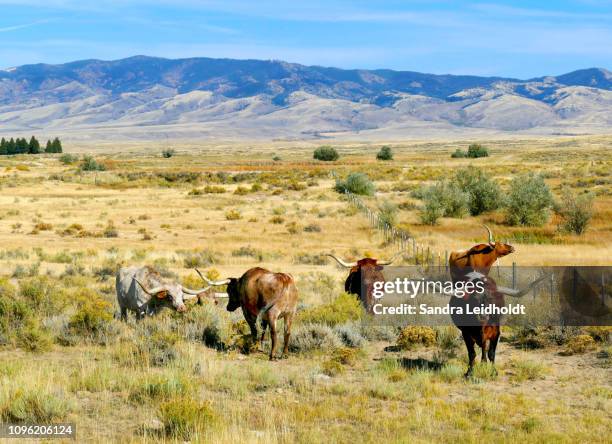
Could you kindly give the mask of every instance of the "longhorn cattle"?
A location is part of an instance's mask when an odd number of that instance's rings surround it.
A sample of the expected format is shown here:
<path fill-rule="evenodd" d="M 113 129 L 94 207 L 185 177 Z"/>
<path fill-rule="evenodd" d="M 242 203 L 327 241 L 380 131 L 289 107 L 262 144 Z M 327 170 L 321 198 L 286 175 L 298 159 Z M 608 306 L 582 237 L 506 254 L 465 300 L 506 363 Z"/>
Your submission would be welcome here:
<path fill-rule="evenodd" d="M 473 314 L 468 308 L 483 305 L 491 305 L 504 308 L 505 302 L 504 296 L 521 297 L 530 291 L 546 277 L 542 277 L 536 280 L 523 290 L 519 290 L 502 287 L 497 285 L 494 279 L 477 272 L 470 272 L 465 276 L 466 280 L 474 282 L 480 279 L 483 283 L 484 291 L 480 293 L 474 292 L 467 294 L 462 294 L 461 297 L 452 296 L 449 305 L 453 309 L 451 317 L 454 323 L 460 330 L 466 346 L 469 360 L 468 369 L 464 376 L 468 377 L 472 375 L 476 355 L 475 344 L 482 349 L 481 362 L 487 362 L 487 358 L 493 365 L 495 361 L 496 348 L 501 334 L 501 315 L 495 314 L 485 316 Z M 462 314 L 457 314 L 456 308 L 461 307 Z"/>
<path fill-rule="evenodd" d="M 165 279 L 151 267 L 123 267 L 118 270 L 116 276 L 116 286 L 117 298 L 122 320 L 127 321 L 128 310 L 136 314 L 137 319 L 141 319 L 146 315 L 154 314 L 161 308 L 165 306 L 171 306 L 180 312 L 186 311 L 185 300 L 198 298 L 209 289 L 207 288 L 193 290 Z"/>
<path fill-rule="evenodd" d="M 451 276 L 453 281 L 463 280 L 466 274 L 475 270 L 487 276 L 490 269 L 498 259 L 514 252 L 514 248 L 512 245 L 495 241 L 489 226 L 483 225 L 488 233 L 488 243 L 478 244 L 467 250 L 451 252 L 449 258 L 449 264 Z"/>
<path fill-rule="evenodd" d="M 207 279 L 200 271 L 196 269 L 201 278 L 211 286 L 227 285 L 227 291 L 229 298 L 227 310 L 234 311 L 241 306 L 245 318 L 251 330 L 253 341 L 257 342 L 258 327 L 261 322 L 263 332 L 261 338 L 262 343 L 266 328 L 269 324 L 272 344 L 270 352 L 270 360 L 274 360 L 276 356 L 277 342 L 277 319 L 284 318 L 284 336 L 283 357 L 287 356 L 293 318 L 297 307 L 298 293 L 292 276 L 284 273 L 274 273 L 259 267 L 248 269 L 240 278 L 231 278 L 215 281 Z"/>
<path fill-rule="evenodd" d="M 373 258 L 364 258 L 354 262 L 347 262 L 332 254 L 325 254 L 334 259 L 342 266 L 351 269 L 345 283 L 345 292 L 358 296 L 364 308 L 368 313 L 372 313 L 372 308 L 374 304 L 373 289 L 375 282 L 384 282 L 385 280 L 382 271 L 384 265 L 389 265 L 403 253 L 399 252 L 389 260 L 385 261 L 380 261 Z M 362 283 L 364 291 L 362 292 Z"/>

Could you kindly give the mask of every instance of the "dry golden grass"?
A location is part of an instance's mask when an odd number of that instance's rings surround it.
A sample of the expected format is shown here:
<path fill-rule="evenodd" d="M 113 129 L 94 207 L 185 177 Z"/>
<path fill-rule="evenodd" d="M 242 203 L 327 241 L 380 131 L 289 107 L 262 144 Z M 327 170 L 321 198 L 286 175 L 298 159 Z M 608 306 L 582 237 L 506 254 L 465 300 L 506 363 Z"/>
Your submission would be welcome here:
<path fill-rule="evenodd" d="M 119 146 L 101 145 L 92 150 L 108 171 L 82 173 L 50 156 L 0 158 L 0 264 L 16 285 L 27 275 L 76 273 L 78 285 L 91 287 L 114 305 L 113 270 L 116 263 L 147 263 L 170 269 L 195 287 L 199 283 L 191 269 L 196 263 L 223 276 L 238 276 L 254 264 L 295 275 L 302 300 L 311 305 L 326 302 L 341 291 L 345 272 L 319 254 L 333 251 L 347 258 L 390 256 L 396 251 L 332 190 L 331 169 L 343 176 L 353 171 L 367 172 L 379 189 L 376 197 L 363 199 L 374 209 L 384 198 L 396 202 L 412 201 L 407 190 L 451 174 L 470 163 L 486 169 L 504 186 L 520 171 L 543 172 L 555 194 L 563 185 L 597 192 L 595 217 L 584 236 L 558 234 L 554 217 L 541 229 L 504 226 L 502 212 L 461 219 L 444 218 L 437 227 L 419 225 L 416 210 L 400 210 L 398 223 L 416 236 L 420 243 L 438 252 L 463 248 L 485 239 L 481 222 L 491 225 L 499 239 L 521 232 L 543 243 L 515 243 L 517 252 L 503 264 L 538 265 L 585 264 L 609 266 L 612 249 L 611 137 L 524 139 L 485 142 L 493 156 L 479 160 L 450 159 L 450 153 L 465 142 L 393 142 L 394 162 L 376 162 L 377 144 L 339 143 L 340 161 L 328 164 L 310 160 L 315 143 L 181 144 L 175 157 L 163 160 L 160 148 L 138 144 Z M 265 354 L 218 353 L 197 342 L 178 341 L 179 358 L 168 366 L 129 365 L 136 326 L 112 321 L 121 339 L 110 345 L 51 346 L 51 350 L 35 354 L 5 347 L 0 350 L 0 413 L 11 411 L 13 389 L 41 390 L 44 411 L 78 423 L 78 436 L 95 442 L 172 441 L 173 437 L 160 432 L 160 422 L 182 398 L 194 401 L 193 411 L 206 412 L 209 404 L 218 414 L 198 423 L 191 439 L 202 442 L 371 442 L 494 441 L 515 442 L 605 442 L 612 422 L 610 371 L 593 350 L 577 356 L 559 356 L 559 349 L 520 351 L 503 344 L 498 352 L 500 376 L 494 379 L 486 367 L 480 370 L 480 380 L 464 382 L 464 355 L 439 371 L 407 370 L 397 363 L 400 358 L 430 357 L 431 349 L 391 354 L 383 351 L 384 342 L 370 342 L 350 365 L 338 363 L 324 354 L 293 355 L 285 362 L 267 363 Z M 206 185 L 225 188 L 225 193 L 189 193 Z M 185 181 L 190 173 L 211 174 L 210 178 Z M 239 219 L 227 218 L 228 211 L 238 212 Z M 74 152 L 92 147 L 67 147 Z M 170 325 L 159 321 L 161 331 Z"/>

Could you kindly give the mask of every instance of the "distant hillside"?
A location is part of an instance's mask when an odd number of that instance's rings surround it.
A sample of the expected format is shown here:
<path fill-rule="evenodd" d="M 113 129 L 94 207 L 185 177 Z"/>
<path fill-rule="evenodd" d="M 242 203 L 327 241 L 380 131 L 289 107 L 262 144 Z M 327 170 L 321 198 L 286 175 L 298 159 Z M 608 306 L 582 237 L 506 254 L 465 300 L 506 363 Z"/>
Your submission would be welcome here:
<path fill-rule="evenodd" d="M 592 68 L 561 75 L 522 80 L 508 78 L 425 74 L 416 72 L 385 70 L 346 70 L 273 61 L 196 58 L 174 60 L 140 56 L 114 61 L 86 60 L 57 65 L 27 65 L 0 71 L 0 133 L 33 132 L 66 133 L 68 138 L 152 138 L 161 133 L 172 137 L 267 138 L 307 138 L 331 136 L 372 135 L 383 138 L 469 133 L 474 131 L 550 133 L 560 134 L 609 132 L 612 125 L 612 73 L 606 69 Z"/>

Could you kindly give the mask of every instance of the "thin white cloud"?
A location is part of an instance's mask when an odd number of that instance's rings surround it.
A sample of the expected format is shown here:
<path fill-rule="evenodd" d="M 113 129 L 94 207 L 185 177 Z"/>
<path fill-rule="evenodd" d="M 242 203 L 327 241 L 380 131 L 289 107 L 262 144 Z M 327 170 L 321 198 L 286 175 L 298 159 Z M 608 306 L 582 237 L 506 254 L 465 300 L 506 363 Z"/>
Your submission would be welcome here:
<path fill-rule="evenodd" d="M 37 25 L 49 23 L 52 19 L 46 19 L 44 20 L 40 20 L 28 23 L 10 26 L 2 27 L 0 27 L 0 32 L 10 32 L 26 28 L 32 27 Z"/>

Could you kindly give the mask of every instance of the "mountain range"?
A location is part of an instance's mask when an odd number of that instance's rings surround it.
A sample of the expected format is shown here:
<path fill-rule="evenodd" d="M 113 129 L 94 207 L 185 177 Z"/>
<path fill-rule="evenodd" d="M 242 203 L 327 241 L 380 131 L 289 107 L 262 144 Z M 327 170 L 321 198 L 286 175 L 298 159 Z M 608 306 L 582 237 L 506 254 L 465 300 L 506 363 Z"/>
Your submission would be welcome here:
<path fill-rule="evenodd" d="M 0 135 L 37 134 L 61 135 L 69 139 L 152 139 L 160 137 L 239 139 L 306 139 L 332 137 L 385 139 L 455 135 L 500 134 L 580 134 L 609 133 L 612 128 L 612 72 L 602 68 L 584 69 L 558 76 L 548 76 L 524 80 L 514 78 L 427 74 L 411 71 L 343 69 L 303 65 L 277 61 L 200 58 L 174 59 L 137 56 L 114 61 L 85 60 L 56 65 L 36 64 L 0 70 Z"/>

